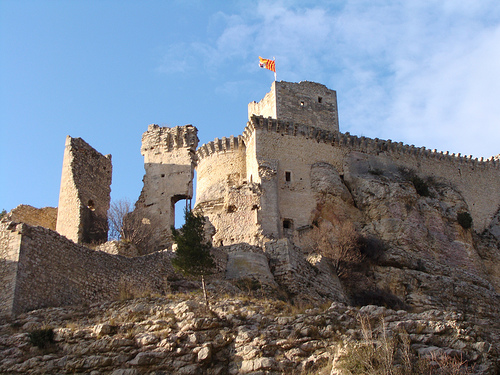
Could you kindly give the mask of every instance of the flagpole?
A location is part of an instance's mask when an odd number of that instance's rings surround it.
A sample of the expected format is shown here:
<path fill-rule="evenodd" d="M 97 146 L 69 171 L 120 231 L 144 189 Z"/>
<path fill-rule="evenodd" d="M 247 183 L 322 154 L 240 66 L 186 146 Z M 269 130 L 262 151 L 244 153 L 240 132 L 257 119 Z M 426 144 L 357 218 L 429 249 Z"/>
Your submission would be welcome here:
<path fill-rule="evenodd" d="M 275 64 L 274 79 L 274 81 L 277 81 L 276 66 Z M 273 59 L 276 64 L 276 60 L 274 56 L 273 55 Z"/>

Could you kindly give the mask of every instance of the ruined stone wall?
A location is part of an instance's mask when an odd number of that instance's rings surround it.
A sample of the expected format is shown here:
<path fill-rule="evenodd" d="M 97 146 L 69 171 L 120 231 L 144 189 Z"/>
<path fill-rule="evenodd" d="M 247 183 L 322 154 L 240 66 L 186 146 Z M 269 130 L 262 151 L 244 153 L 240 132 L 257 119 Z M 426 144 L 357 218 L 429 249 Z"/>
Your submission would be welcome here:
<path fill-rule="evenodd" d="M 229 245 L 243 242 L 253 244 L 260 244 L 259 227 L 257 221 L 257 212 L 260 202 L 260 190 L 257 184 L 248 182 L 246 172 L 246 149 L 241 136 L 237 138 L 232 137 L 219 139 L 202 146 L 198 151 L 196 210 L 200 210 L 208 219 L 210 223 L 216 230 L 212 238 L 214 245 L 219 246 Z"/>
<path fill-rule="evenodd" d="M 21 241 L 21 235 L 15 223 L 3 219 L 0 223 L 0 316 L 8 316 L 12 313 L 10 308 L 13 304 L 14 298 L 14 293 L 16 285 L 16 278 L 20 245 Z"/>
<path fill-rule="evenodd" d="M 41 226 L 52 230 L 56 230 L 57 216 L 58 209 L 54 207 L 46 207 L 38 209 L 29 205 L 19 205 L 11 211 L 8 215 L 9 220 L 16 222 L 20 222 L 28 224 L 32 226 Z"/>
<path fill-rule="evenodd" d="M 275 80 L 271 86 L 271 90 L 267 93 L 263 99 L 258 102 L 254 101 L 248 104 L 248 120 L 254 115 L 258 116 L 262 116 L 265 118 L 271 117 L 272 118 L 277 118 L 276 92 L 276 86 L 277 82 Z"/>
<path fill-rule="evenodd" d="M 248 108 L 249 120 L 253 115 L 262 116 L 265 118 L 269 117 L 280 120 L 303 124 L 330 131 L 339 131 L 337 100 L 336 92 L 319 83 L 304 81 L 298 83 L 286 82 L 282 81 L 278 82 L 274 81 L 271 87 L 271 91 L 258 103 L 255 102 L 249 103 Z"/>
<path fill-rule="evenodd" d="M 136 204 L 136 208 L 133 214 L 141 216 L 143 225 L 151 226 L 151 241 L 148 247 L 149 252 L 165 248 L 170 245 L 171 228 L 175 223 L 175 203 L 182 199 L 191 199 L 193 195 L 193 186 L 194 168 L 196 164 L 196 148 L 198 144 L 197 129 L 191 125 L 179 126 L 172 128 L 149 125 L 148 130 L 143 134 L 141 152 L 144 157 L 145 173 L 143 180 L 144 184 L 141 194 Z"/>
<path fill-rule="evenodd" d="M 1 293 L 2 297 L 0 311 L 15 315 L 26 311 L 44 307 L 98 302 L 147 293 L 164 293 L 167 287 L 166 279 L 174 273 L 170 263 L 170 253 L 160 252 L 141 257 L 129 258 L 92 250 L 73 242 L 53 231 L 40 227 L 34 227 L 24 224 L 2 224 L 0 231 L 0 242 L 2 249 L 7 248 L 15 265 L 9 274 L 10 283 L 6 288 L 15 289 L 14 293 Z"/>
<path fill-rule="evenodd" d="M 73 138 L 68 136 L 66 140 L 62 172 L 56 231 L 77 243 L 106 242 L 108 228 L 107 221 L 107 213 L 110 203 L 110 189 L 112 172 L 111 155 L 103 156 L 80 138 Z"/>

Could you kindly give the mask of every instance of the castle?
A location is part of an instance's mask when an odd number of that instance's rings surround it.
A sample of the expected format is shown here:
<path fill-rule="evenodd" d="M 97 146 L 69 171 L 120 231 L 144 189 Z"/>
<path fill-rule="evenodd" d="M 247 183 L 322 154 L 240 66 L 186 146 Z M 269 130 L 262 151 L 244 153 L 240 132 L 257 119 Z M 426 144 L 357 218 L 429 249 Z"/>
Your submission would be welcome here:
<path fill-rule="evenodd" d="M 218 138 L 197 148 L 196 130 L 190 126 L 163 129 L 154 124 L 144 133 L 142 151 L 145 158 L 146 176 L 138 207 L 148 219 L 164 227 L 164 233 L 158 234 L 158 241 L 167 238 L 172 221 L 173 204 L 179 199 L 191 198 L 193 169 L 197 170 L 196 206 L 214 227 L 213 243 L 218 246 L 245 242 L 259 246 L 272 239 L 294 236 L 311 225 L 317 202 L 313 180 L 315 173 L 329 165 L 336 170 L 341 178 L 359 168 L 369 171 L 408 168 L 423 176 L 446 180 L 458 189 L 467 203 L 476 231 L 480 232 L 487 226 L 500 206 L 500 160 L 496 157 L 485 160 L 419 148 L 388 140 L 370 139 L 339 132 L 336 92 L 320 84 L 312 82 L 291 83 L 282 81 L 273 83 L 270 91 L 261 101 L 248 104 L 248 122 L 241 136 Z"/>
<path fill-rule="evenodd" d="M 460 193 L 473 220 L 474 230 L 479 233 L 490 225 L 500 207 L 500 161 L 498 156 L 485 160 L 420 148 L 393 141 L 354 136 L 339 130 L 336 92 L 319 83 L 309 82 L 292 83 L 280 81 L 272 84 L 271 90 L 261 101 L 248 104 L 248 122 L 241 135 L 221 138 L 198 147 L 197 129 L 191 125 L 169 128 L 150 125 L 143 135 L 141 151 L 145 165 L 144 187 L 132 213 L 148 231 L 149 250 L 161 250 L 171 246 L 170 229 L 174 223 L 175 203 L 182 199 L 192 199 L 194 171 L 197 172 L 195 210 L 199 210 L 206 217 L 212 242 L 216 247 L 244 244 L 262 247 L 285 238 L 292 243 L 314 224 L 316 210 L 327 183 L 333 194 L 343 198 L 350 194 L 342 181 L 351 181 L 354 175 L 407 170 L 411 170 L 419 176 L 447 182 Z M 1 275 L 4 287 L 0 297 L 0 313 L 16 313 L 47 305 L 55 305 L 116 296 L 116 284 L 125 283 L 139 289 L 145 287 L 162 290 L 166 276 L 172 272 L 171 266 L 162 267 L 162 262 L 168 262 L 168 254 L 161 252 L 135 258 L 124 258 L 91 250 L 77 244 L 105 241 L 108 229 L 106 215 L 110 205 L 111 157 L 102 155 L 81 139 L 68 137 L 66 143 L 56 230 L 60 235 L 49 229 L 14 223 L 3 223 L 0 232 L 0 244 L 7 262 Z M 45 273 L 43 284 L 27 276 L 41 270 Z M 267 251 L 280 258 L 278 247 L 270 244 Z"/>

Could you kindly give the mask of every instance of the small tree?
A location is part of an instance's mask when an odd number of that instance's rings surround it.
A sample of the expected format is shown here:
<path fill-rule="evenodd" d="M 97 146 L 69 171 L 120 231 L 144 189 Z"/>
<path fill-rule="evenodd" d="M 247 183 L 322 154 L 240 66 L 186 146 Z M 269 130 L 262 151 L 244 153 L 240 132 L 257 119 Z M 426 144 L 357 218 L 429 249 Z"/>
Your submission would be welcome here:
<path fill-rule="evenodd" d="M 121 199 L 112 202 L 108 212 L 109 234 L 109 238 L 113 240 L 120 240 L 134 244 L 139 250 L 141 254 L 147 253 L 148 247 L 152 232 L 153 231 L 150 223 L 138 213 L 133 212 L 131 202 L 127 199 Z"/>
<path fill-rule="evenodd" d="M 201 277 L 202 286 L 206 304 L 208 308 L 209 305 L 204 277 L 212 272 L 215 264 L 210 252 L 212 245 L 205 240 L 204 231 L 205 219 L 201 213 L 194 213 L 190 210 L 186 209 L 184 213 L 185 222 L 183 226 L 178 230 L 172 227 L 172 237 L 177 246 L 176 256 L 172 260 L 173 266 L 184 274 L 197 277 Z"/>
<path fill-rule="evenodd" d="M 339 278 L 347 278 L 349 269 L 354 265 L 360 264 L 365 257 L 361 251 L 361 237 L 356 231 L 354 225 L 350 223 L 346 223 L 334 225 L 328 221 L 323 221 L 316 227 L 311 230 L 303 241 L 303 246 L 319 253 L 331 261 L 333 269 Z"/>
<path fill-rule="evenodd" d="M 7 212 L 4 208 L 0 213 L 0 219 L 1 219 L 7 215 Z"/>

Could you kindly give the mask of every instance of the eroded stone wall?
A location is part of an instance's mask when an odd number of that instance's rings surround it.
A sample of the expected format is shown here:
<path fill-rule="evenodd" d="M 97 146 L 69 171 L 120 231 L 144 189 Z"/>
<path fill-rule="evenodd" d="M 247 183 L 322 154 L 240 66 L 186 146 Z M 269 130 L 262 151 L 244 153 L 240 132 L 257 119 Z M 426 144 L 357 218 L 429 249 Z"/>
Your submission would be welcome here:
<path fill-rule="evenodd" d="M 142 224 L 152 227 L 149 236 L 148 252 L 165 248 L 170 245 L 171 228 L 175 223 L 175 203 L 182 199 L 192 199 L 194 170 L 196 163 L 196 149 L 198 144 L 197 129 L 191 125 L 179 126 L 172 128 L 150 125 L 142 137 L 142 143 L 141 152 L 144 157 L 145 168 L 144 185 L 140 196 L 136 204 L 133 215 L 138 215 L 141 219 Z"/>
<path fill-rule="evenodd" d="M 8 253 L 9 269 L 5 279 L 9 282 L 1 285 L 8 290 L 6 294 L 2 289 L 1 311 L 5 314 L 18 314 L 26 311 L 44 307 L 98 302 L 111 300 L 149 293 L 164 293 L 167 288 L 167 278 L 175 274 L 170 263 L 170 253 L 159 252 L 141 257 L 129 258 L 117 255 L 112 255 L 76 244 L 55 232 L 45 228 L 7 222 L 2 224 L 0 230 L 0 240 L 1 250 Z"/>
<path fill-rule="evenodd" d="M 11 313 L 11 308 L 13 304 L 16 285 L 16 278 L 21 240 L 21 227 L 17 228 L 17 224 L 3 219 L 0 223 L 0 316 L 9 316 Z"/>
<path fill-rule="evenodd" d="M 110 203 L 110 189 L 112 173 L 111 155 L 102 155 L 80 138 L 74 138 L 67 136 L 66 140 L 62 172 L 56 231 L 77 243 L 100 243 L 106 241 L 108 228 L 107 219 L 107 213 Z"/>
<path fill-rule="evenodd" d="M 54 207 L 46 207 L 38 209 L 29 205 L 19 205 L 11 211 L 8 215 L 9 220 L 16 222 L 20 222 L 28 224 L 32 226 L 41 226 L 52 230 L 56 230 L 57 216 L 58 209 Z"/>
<path fill-rule="evenodd" d="M 260 228 L 258 224 L 257 212 L 260 207 L 260 198 L 261 192 L 258 184 L 248 181 L 246 171 L 246 149 L 241 136 L 237 138 L 232 137 L 219 139 L 202 146 L 198 151 L 196 210 L 201 211 L 216 230 L 212 238 L 213 244 L 217 246 L 224 246 L 239 243 L 248 243 L 254 245 L 261 243 Z"/>

